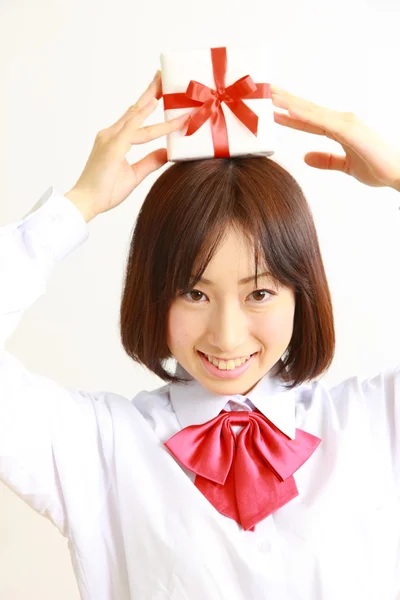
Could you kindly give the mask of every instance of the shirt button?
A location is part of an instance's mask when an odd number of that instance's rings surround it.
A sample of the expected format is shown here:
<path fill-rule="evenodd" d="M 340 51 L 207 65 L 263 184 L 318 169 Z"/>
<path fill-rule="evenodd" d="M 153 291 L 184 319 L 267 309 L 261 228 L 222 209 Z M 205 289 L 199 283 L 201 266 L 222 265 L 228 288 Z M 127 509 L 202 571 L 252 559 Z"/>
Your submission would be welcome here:
<path fill-rule="evenodd" d="M 263 553 L 267 553 L 271 551 L 271 544 L 268 542 L 263 542 L 258 544 L 258 548 L 259 552 Z"/>

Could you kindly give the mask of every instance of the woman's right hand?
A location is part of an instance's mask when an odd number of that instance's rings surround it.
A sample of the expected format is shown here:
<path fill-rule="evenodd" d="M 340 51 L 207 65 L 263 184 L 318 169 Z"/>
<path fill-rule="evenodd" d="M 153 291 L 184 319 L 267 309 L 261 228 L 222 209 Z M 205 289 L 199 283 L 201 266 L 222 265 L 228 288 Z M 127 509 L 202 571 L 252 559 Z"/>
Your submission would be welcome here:
<path fill-rule="evenodd" d="M 157 71 L 156 75 L 148 87 L 135 104 L 128 109 L 116 123 L 98 133 L 95 139 L 94 145 L 83 171 L 75 185 L 65 196 L 73 202 L 81 212 L 87 222 L 99 214 L 114 208 L 123 202 L 147 175 L 164 165 L 167 161 L 167 153 L 165 148 L 160 148 L 150 153 L 132 165 L 128 163 L 125 157 L 133 144 L 141 144 L 169 134 L 174 131 L 181 129 L 189 118 L 189 114 L 159 124 L 141 127 L 146 118 L 155 110 L 162 95 L 161 72 Z"/>

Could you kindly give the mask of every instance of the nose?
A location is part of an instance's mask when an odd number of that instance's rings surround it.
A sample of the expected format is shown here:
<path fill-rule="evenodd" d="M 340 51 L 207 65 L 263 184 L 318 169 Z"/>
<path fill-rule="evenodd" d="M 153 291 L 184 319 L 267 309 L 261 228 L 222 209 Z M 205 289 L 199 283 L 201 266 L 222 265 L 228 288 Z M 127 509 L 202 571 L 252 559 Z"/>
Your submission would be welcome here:
<path fill-rule="evenodd" d="M 248 334 L 248 326 L 247 317 L 235 302 L 225 302 L 223 305 L 216 307 L 212 314 L 209 324 L 208 341 L 211 347 L 218 348 L 219 352 L 231 355 L 236 348 L 243 348 Z"/>

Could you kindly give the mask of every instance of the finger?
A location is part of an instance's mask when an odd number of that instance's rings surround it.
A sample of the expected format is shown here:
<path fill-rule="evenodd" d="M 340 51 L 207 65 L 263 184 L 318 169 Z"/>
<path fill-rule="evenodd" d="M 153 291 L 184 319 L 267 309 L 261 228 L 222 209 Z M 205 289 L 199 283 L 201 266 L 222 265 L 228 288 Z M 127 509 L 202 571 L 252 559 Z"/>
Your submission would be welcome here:
<path fill-rule="evenodd" d="M 304 122 L 307 127 L 315 126 L 320 128 L 325 136 L 341 143 L 351 143 L 351 140 L 354 136 L 354 127 L 356 124 L 356 117 L 351 113 L 341 113 L 330 109 L 319 107 L 293 107 L 289 106 L 288 111 L 290 116 L 295 118 Z"/>
<path fill-rule="evenodd" d="M 349 117 L 353 114 L 340 112 L 324 107 L 318 105 L 274 86 L 274 91 L 272 95 L 273 104 L 279 108 L 287 109 L 290 116 L 305 123 L 304 131 L 309 131 L 308 127 L 316 126 L 321 129 L 320 135 L 324 135 L 337 141 L 345 141 L 343 134 L 348 128 Z"/>
<path fill-rule="evenodd" d="M 137 185 L 147 177 L 150 173 L 155 171 L 161 167 L 168 162 L 167 153 L 166 148 L 159 148 L 146 156 L 130 166 L 135 175 Z"/>
<path fill-rule="evenodd" d="M 291 116 L 310 124 L 318 126 L 324 130 L 324 135 L 328 135 L 328 131 L 337 134 L 343 130 L 343 125 L 356 120 L 355 114 L 348 112 L 341 112 L 325 107 L 316 104 L 298 96 L 292 94 L 276 86 L 271 86 L 274 90 L 272 97 L 274 105 L 287 110 Z"/>
<path fill-rule="evenodd" d="M 145 91 L 140 97 L 135 104 L 136 106 L 140 107 L 146 104 L 154 97 L 157 99 L 160 99 L 162 95 L 162 84 L 161 71 L 158 69 L 153 79 L 150 83 L 148 87 Z"/>
<path fill-rule="evenodd" d="M 156 74 L 146 90 L 140 97 L 135 104 L 131 105 L 127 110 L 111 127 L 118 130 L 124 125 L 126 121 L 134 115 L 137 111 L 146 106 L 150 102 L 154 99 L 159 100 L 162 96 L 161 71 L 158 70 Z M 157 106 L 157 101 L 154 105 Z"/>
<path fill-rule="evenodd" d="M 348 156 L 354 155 L 367 164 L 373 166 L 377 161 L 377 155 L 393 157 L 393 161 L 397 164 L 396 155 L 393 151 L 393 147 L 384 140 L 380 134 L 370 128 L 361 121 L 352 113 L 339 113 L 340 125 L 333 125 L 330 122 L 326 127 L 330 129 L 330 137 L 340 143 Z M 338 166 L 338 170 L 343 170 L 348 174 L 348 162 L 342 163 L 338 157 L 329 158 L 323 157 L 317 158 L 314 156 L 308 159 L 319 163 L 317 164 L 325 164 L 330 161 L 334 164 Z M 324 118 L 329 119 L 329 117 L 314 114 L 302 117 L 309 123 L 313 120 L 323 127 L 323 122 Z M 387 171 L 389 167 L 390 161 L 386 161 L 384 178 L 387 176 Z M 331 132 L 336 128 L 336 133 Z"/>
<path fill-rule="evenodd" d="M 153 97 L 148 103 L 144 105 L 140 108 L 131 111 L 126 117 L 125 121 L 121 122 L 119 130 L 120 132 L 125 126 L 129 126 L 131 128 L 137 128 L 141 127 L 143 123 L 155 110 L 158 106 L 158 102 L 156 98 Z"/>
<path fill-rule="evenodd" d="M 310 103 L 285 91 L 276 86 L 272 86 L 272 97 L 274 105 L 288 109 L 290 121 L 285 119 L 283 115 L 279 115 L 276 120 L 291 127 L 323 135 L 340 143 L 347 154 L 353 152 L 362 160 L 372 165 L 376 160 L 377 148 L 382 153 L 394 156 L 393 150 L 381 136 L 370 128 L 351 112 L 339 112 Z M 315 160 L 320 164 L 334 164 L 338 166 L 338 170 L 346 171 L 347 163 L 343 164 L 339 157 L 329 155 L 322 158 L 310 157 L 311 161 Z M 303 122 L 303 129 L 298 123 Z"/>
<path fill-rule="evenodd" d="M 124 122 L 120 121 L 118 128 L 116 123 L 110 130 L 116 135 L 121 135 L 124 137 L 126 136 L 126 132 L 129 132 L 129 136 L 131 136 L 133 130 L 139 129 L 142 125 L 145 120 L 154 112 L 158 105 L 158 101 L 154 98 L 146 105 L 132 112 L 126 117 Z"/>
<path fill-rule="evenodd" d="M 308 165 L 318 169 L 329 170 L 334 170 L 348 173 L 347 172 L 347 166 L 346 157 L 344 156 L 335 155 L 330 153 L 316 152 L 309 152 L 304 156 L 304 160 Z"/>
<path fill-rule="evenodd" d="M 184 128 L 189 120 L 190 113 L 186 113 L 185 115 L 165 122 L 143 127 L 138 129 L 130 126 L 130 123 L 127 123 L 124 128 L 124 133 L 130 136 L 130 144 L 137 144 L 144 143 L 169 134 Z"/>
<path fill-rule="evenodd" d="M 318 105 L 298 96 L 292 94 L 282 89 L 275 86 L 271 86 L 271 95 L 273 103 L 276 107 L 287 109 L 291 106 L 296 106 L 313 107 L 317 108 Z"/>
<path fill-rule="evenodd" d="M 325 135 L 324 130 L 314 125 L 307 123 L 303 120 L 296 119 L 290 116 L 283 113 L 274 112 L 274 121 L 277 123 L 294 129 L 311 133 L 318 135 Z"/>

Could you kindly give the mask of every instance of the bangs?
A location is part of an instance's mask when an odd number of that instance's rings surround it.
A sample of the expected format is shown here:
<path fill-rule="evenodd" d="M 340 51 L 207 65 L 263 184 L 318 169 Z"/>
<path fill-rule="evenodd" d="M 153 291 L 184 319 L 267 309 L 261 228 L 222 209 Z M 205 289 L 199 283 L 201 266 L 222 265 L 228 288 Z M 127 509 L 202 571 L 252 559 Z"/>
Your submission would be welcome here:
<path fill-rule="evenodd" d="M 226 236 L 229 228 L 234 229 L 238 235 L 243 236 L 254 256 L 254 271 L 258 285 L 257 274 L 263 270 L 268 270 L 274 282 L 278 287 L 282 286 L 295 287 L 296 283 L 293 273 L 293 245 L 288 237 L 293 234 L 282 222 L 281 208 L 282 202 L 272 184 L 265 186 L 265 173 L 259 178 L 240 176 L 234 166 L 240 163 L 240 159 L 229 159 L 227 169 L 220 170 L 218 162 L 228 159 L 216 159 L 215 162 L 208 160 L 193 162 L 194 175 L 190 191 L 179 202 L 180 221 L 179 234 L 169 247 L 165 269 L 169 269 L 169 277 L 165 282 L 165 287 L 158 292 L 165 298 L 172 298 L 181 291 L 195 286 L 201 277 Z M 177 215 L 171 215 L 171 220 L 177 220 Z M 198 177 L 201 172 L 203 178 Z"/>

